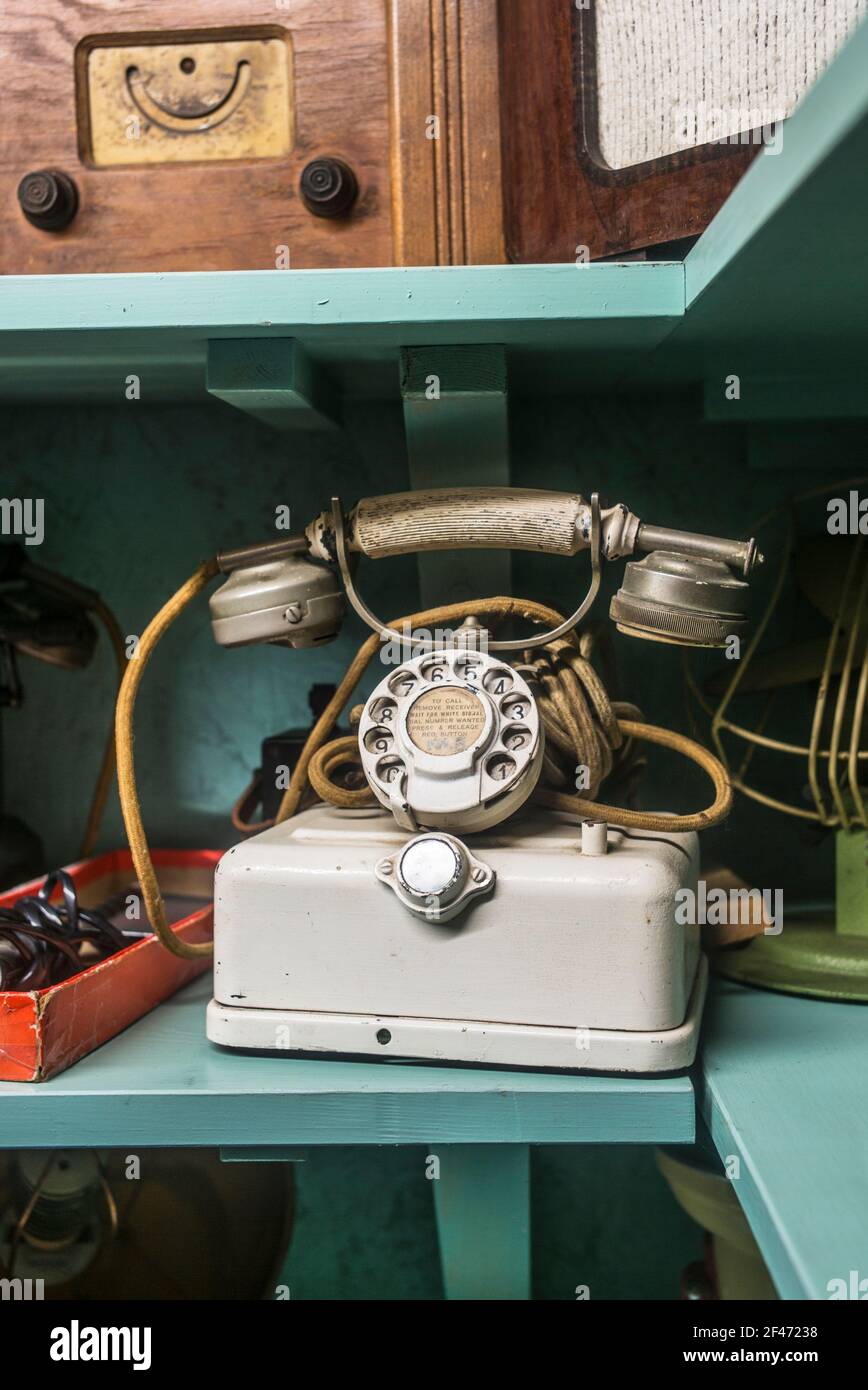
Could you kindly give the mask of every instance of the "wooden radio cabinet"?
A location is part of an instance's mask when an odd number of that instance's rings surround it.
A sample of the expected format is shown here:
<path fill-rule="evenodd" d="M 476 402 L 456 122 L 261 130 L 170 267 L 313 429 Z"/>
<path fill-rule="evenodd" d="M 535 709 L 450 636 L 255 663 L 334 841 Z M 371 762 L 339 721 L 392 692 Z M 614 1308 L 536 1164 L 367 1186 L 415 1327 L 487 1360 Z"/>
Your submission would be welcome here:
<path fill-rule="evenodd" d="M 705 91 L 705 63 L 716 101 L 750 90 L 744 73 L 757 67 L 777 113 L 786 115 L 799 92 L 779 79 L 795 42 L 802 85 L 818 70 L 868 0 L 829 0 L 835 31 L 805 13 L 778 52 L 778 31 L 748 22 L 758 0 L 724 16 L 740 46 L 729 67 L 719 58 L 729 36 L 717 11 L 725 0 L 672 0 L 665 24 L 650 0 L 232 0 L 5 0 L 0 51 L 0 272 L 31 273 L 435 265 L 599 259 L 700 234 L 761 146 L 752 130 L 728 123 L 722 140 L 696 137 L 655 145 L 646 138 L 651 125 L 670 127 L 675 103 Z M 792 8 L 797 0 L 775 0 L 773 17 Z M 690 62 L 683 72 L 675 61 L 688 49 Z"/>
<path fill-rule="evenodd" d="M 501 207 L 496 0 L 245 0 L 40 0 L 9 0 L 4 9 L 0 133 L 0 269 L 5 273 L 47 273 L 299 268 L 495 262 L 504 260 Z"/>

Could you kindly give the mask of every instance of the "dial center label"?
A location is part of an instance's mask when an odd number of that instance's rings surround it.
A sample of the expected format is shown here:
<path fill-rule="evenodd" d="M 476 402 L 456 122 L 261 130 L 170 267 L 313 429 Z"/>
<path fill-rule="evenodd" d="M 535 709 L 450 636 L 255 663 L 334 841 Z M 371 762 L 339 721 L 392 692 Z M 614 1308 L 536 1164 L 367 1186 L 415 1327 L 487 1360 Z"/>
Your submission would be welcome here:
<path fill-rule="evenodd" d="M 435 756 L 452 756 L 464 752 L 476 742 L 485 725 L 485 710 L 479 698 L 470 690 L 461 686 L 445 685 L 422 694 L 411 707 L 407 720 L 407 731 L 414 745 L 422 751 Z"/>

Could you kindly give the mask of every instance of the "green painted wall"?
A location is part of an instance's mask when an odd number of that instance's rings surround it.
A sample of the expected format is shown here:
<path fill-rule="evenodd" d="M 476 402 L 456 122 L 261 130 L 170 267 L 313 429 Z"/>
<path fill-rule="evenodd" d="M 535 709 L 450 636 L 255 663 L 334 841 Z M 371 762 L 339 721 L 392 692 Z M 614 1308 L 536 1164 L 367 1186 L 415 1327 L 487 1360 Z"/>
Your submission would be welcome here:
<path fill-rule="evenodd" d="M 223 405 L 155 407 L 134 401 L 117 407 L 16 407 L 2 412 L 2 495 L 45 497 L 47 532 L 38 560 L 102 591 L 128 634 L 137 632 L 204 556 L 269 535 L 276 505 L 288 503 L 301 526 L 337 491 L 346 500 L 408 486 L 401 409 L 394 403 L 348 403 L 345 430 L 334 436 L 277 434 Z M 228 845 L 235 839 L 227 812 L 255 765 L 263 735 L 307 720 L 306 693 L 312 681 L 337 680 L 364 632 L 350 620 L 340 641 L 313 654 L 270 649 L 226 653 L 212 644 L 204 601 L 180 620 L 151 664 L 140 701 L 136 746 L 145 818 L 155 845 Z M 602 492 L 655 522 L 724 534 L 744 534 L 748 520 L 793 489 L 782 470 L 750 467 L 745 426 L 705 426 L 694 395 L 514 402 L 511 421 L 514 482 Z M 594 1297 L 676 1297 L 679 1271 L 699 1250 L 698 1235 L 670 1198 L 647 1150 L 542 1151 L 534 1157 L 534 1282 L 540 1298 L 572 1298 L 577 1284 L 588 1283 Z M 300 1220 L 291 1266 L 294 1298 L 420 1298 L 439 1295 L 432 1204 L 421 1153 L 384 1149 L 325 1153 L 300 1168 Z M 27 706 L 2 716 L 5 804 L 41 831 L 51 866 L 74 857 L 111 707 L 111 663 L 104 647 L 91 670 L 71 675 L 22 661 Z M 800 830 L 789 822 L 742 805 L 726 827 L 707 836 L 706 851 L 768 887 L 783 882 L 814 893 L 831 890 L 830 845 L 806 849 Z M 678 651 L 615 636 L 623 687 L 650 719 L 686 727 Z M 514 589 L 571 610 L 585 583 L 586 563 L 517 556 Z M 414 561 L 402 559 L 363 568 L 362 587 L 375 611 L 392 617 L 417 605 Z M 649 769 L 645 804 L 681 811 L 704 802 L 708 791 L 701 776 L 656 756 Z M 107 847 L 122 841 L 114 805 L 101 838 Z"/>

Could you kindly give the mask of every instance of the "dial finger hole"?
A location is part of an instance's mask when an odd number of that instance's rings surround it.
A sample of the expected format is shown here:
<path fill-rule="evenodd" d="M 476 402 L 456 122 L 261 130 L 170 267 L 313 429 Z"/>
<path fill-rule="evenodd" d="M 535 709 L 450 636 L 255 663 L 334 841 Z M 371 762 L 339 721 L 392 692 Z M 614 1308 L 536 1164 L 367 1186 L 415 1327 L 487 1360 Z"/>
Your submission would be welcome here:
<path fill-rule="evenodd" d="M 404 764 L 400 758 L 392 755 L 380 759 L 376 767 L 376 774 L 379 780 L 387 785 L 395 782 L 402 776 L 404 769 Z"/>
<path fill-rule="evenodd" d="M 370 752 L 378 754 L 388 753 L 393 744 L 393 736 L 390 728 L 379 726 L 368 731 L 364 740 L 366 749 Z"/>
<path fill-rule="evenodd" d="M 441 658 L 436 658 L 423 663 L 421 669 L 422 679 L 427 682 L 445 681 L 451 675 L 448 663 Z"/>
<path fill-rule="evenodd" d="M 498 668 L 487 673 L 483 682 L 484 688 L 491 694 L 495 696 L 501 696 L 512 690 L 514 685 L 513 673 L 505 668 Z"/>
<path fill-rule="evenodd" d="M 513 758 L 505 754 L 494 754 L 488 761 L 486 765 L 486 771 L 489 777 L 498 782 L 504 782 L 510 779 L 516 772 L 516 764 Z"/>
<path fill-rule="evenodd" d="M 379 725 L 394 725 L 396 717 L 397 707 L 395 701 L 384 696 L 375 701 L 370 711 L 372 717 Z"/>
<path fill-rule="evenodd" d="M 502 740 L 505 748 L 514 753 L 522 751 L 530 745 L 531 739 L 530 729 L 520 725 L 512 725 L 505 730 Z"/>
<path fill-rule="evenodd" d="M 416 678 L 413 673 L 405 669 L 401 669 L 393 674 L 389 679 L 388 684 L 392 693 L 400 697 L 408 694 L 413 688 L 416 683 Z"/>
<path fill-rule="evenodd" d="M 461 679 L 478 684 L 481 678 L 482 664 L 478 656 L 464 655 L 457 658 L 455 664 L 455 674 Z"/>
<path fill-rule="evenodd" d="M 527 698 L 515 695 L 502 702 L 501 707 L 503 714 L 510 720 L 516 723 L 520 723 L 528 717 L 529 705 Z"/>

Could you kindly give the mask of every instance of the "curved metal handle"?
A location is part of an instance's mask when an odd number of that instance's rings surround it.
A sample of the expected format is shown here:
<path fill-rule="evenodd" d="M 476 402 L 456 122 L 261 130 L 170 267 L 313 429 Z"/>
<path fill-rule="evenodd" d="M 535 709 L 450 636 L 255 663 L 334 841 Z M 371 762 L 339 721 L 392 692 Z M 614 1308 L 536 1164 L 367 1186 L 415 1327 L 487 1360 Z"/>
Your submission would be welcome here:
<path fill-rule="evenodd" d="M 585 598 L 570 618 L 552 630 L 515 640 L 488 641 L 487 649 L 491 651 L 520 651 L 540 647 L 564 635 L 578 625 L 595 601 L 601 583 L 601 520 L 598 494 L 593 493 L 590 504 L 590 522 L 591 581 Z M 361 598 L 355 587 L 348 560 L 343 510 L 339 498 L 332 497 L 332 513 L 337 559 L 349 602 L 362 620 L 384 639 L 425 649 L 433 649 L 436 645 L 433 637 L 418 638 L 410 634 L 403 634 L 383 623 L 374 615 Z"/>

